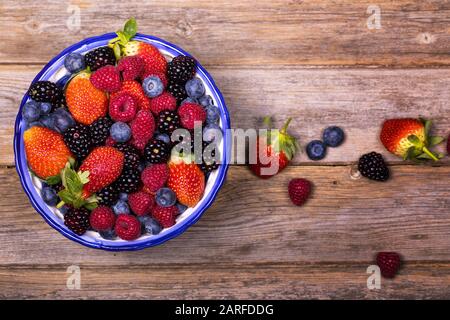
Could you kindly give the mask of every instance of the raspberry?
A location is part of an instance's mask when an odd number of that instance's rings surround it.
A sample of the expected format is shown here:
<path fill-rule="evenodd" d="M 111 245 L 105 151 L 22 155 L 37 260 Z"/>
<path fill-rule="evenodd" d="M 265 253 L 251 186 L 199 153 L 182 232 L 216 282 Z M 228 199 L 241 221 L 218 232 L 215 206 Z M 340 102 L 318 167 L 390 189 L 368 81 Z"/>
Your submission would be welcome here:
<path fill-rule="evenodd" d="M 184 103 L 178 110 L 178 112 L 182 126 L 187 129 L 194 129 L 195 122 L 199 122 L 203 123 L 206 119 L 206 113 L 204 109 L 199 105 L 194 103 Z"/>
<path fill-rule="evenodd" d="M 143 71 L 144 71 L 144 61 L 138 56 L 129 56 L 127 57 L 123 57 L 119 62 L 117 68 L 119 72 L 121 72 L 123 80 L 135 80 L 141 76 Z"/>
<path fill-rule="evenodd" d="M 159 115 L 160 111 L 168 110 L 172 111 L 176 110 L 177 104 L 177 102 L 175 98 L 168 92 L 163 92 L 162 94 L 150 100 L 150 109 L 154 115 Z"/>
<path fill-rule="evenodd" d="M 133 96 L 133 97 L 136 101 L 138 108 L 138 110 L 144 109 L 145 110 L 149 110 L 150 106 L 150 99 L 146 96 L 140 83 L 136 81 L 128 80 L 127 81 L 123 81 L 121 90 L 118 92 L 111 94 L 110 100 L 111 99 L 112 99 L 117 95 L 123 92 L 125 92 Z"/>
<path fill-rule="evenodd" d="M 400 266 L 401 262 L 400 256 L 398 253 L 392 252 L 379 252 L 376 257 L 376 260 L 377 264 L 380 268 L 381 274 L 386 278 L 393 278 L 396 274 Z"/>
<path fill-rule="evenodd" d="M 120 75 L 115 66 L 108 65 L 100 68 L 91 75 L 90 80 L 93 86 L 100 90 L 108 92 L 115 92 L 121 89 L 121 84 Z"/>
<path fill-rule="evenodd" d="M 308 180 L 300 178 L 296 178 L 298 179 L 292 179 L 289 183 L 288 188 L 288 192 L 291 200 L 295 205 L 300 206 L 304 204 L 309 197 L 311 190 L 311 184 Z"/>
<path fill-rule="evenodd" d="M 168 169 L 167 164 L 164 163 L 160 164 L 155 164 L 147 167 L 142 171 L 141 175 L 141 179 L 148 192 L 155 193 L 159 189 L 164 186 L 167 181 L 169 172 Z"/>
<path fill-rule="evenodd" d="M 167 62 L 163 56 L 158 51 L 157 55 L 149 54 L 147 53 L 138 55 L 143 59 L 144 63 L 144 73 L 149 74 L 147 73 L 154 72 L 166 72 L 167 66 Z"/>
<path fill-rule="evenodd" d="M 164 207 L 157 205 L 153 207 L 152 214 L 152 215 L 154 219 L 155 219 L 160 223 L 163 228 L 168 228 L 172 226 L 176 223 L 176 218 L 179 213 L 178 207 L 176 206 Z"/>
<path fill-rule="evenodd" d="M 129 240 L 127 241 L 133 240 L 137 238 L 141 235 L 141 224 L 135 216 L 127 214 L 119 214 L 116 221 L 115 227 L 115 231 L 118 237 L 124 240 Z"/>
<path fill-rule="evenodd" d="M 89 218 L 90 222 L 92 228 L 97 231 L 106 231 L 112 229 L 114 225 L 115 221 L 115 215 L 111 209 L 111 208 L 105 206 L 101 206 L 96 208 L 91 212 L 90 219 Z"/>
<path fill-rule="evenodd" d="M 127 122 L 133 120 L 136 114 L 137 108 L 137 103 L 133 96 L 125 92 L 123 92 L 111 98 L 110 102 L 109 111 L 111 118 L 116 121 Z"/>
<path fill-rule="evenodd" d="M 142 151 L 144 150 L 145 146 L 152 136 L 153 136 L 155 128 L 155 122 L 153 116 L 150 111 L 140 110 L 137 114 L 135 118 L 131 123 L 130 128 L 131 126 L 132 136 L 133 138 L 130 143 L 138 149 Z"/>
<path fill-rule="evenodd" d="M 154 204 L 154 198 L 147 193 L 142 191 L 134 193 L 128 195 L 128 202 L 132 211 L 137 215 L 140 216 L 148 214 L 151 210 Z"/>

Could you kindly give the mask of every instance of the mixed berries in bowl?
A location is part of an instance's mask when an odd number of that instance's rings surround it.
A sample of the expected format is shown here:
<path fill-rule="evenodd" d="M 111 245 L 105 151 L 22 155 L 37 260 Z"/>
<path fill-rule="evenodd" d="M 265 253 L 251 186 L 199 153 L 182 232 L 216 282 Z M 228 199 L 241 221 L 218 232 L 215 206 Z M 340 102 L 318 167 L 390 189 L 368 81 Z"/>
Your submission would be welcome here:
<path fill-rule="evenodd" d="M 225 160 L 230 146 L 225 130 L 230 127 L 228 112 L 220 92 L 209 75 L 195 59 L 178 47 L 157 38 L 136 33 L 136 22 L 131 18 L 125 25 L 124 30 L 87 39 L 66 49 L 48 63 L 36 77 L 23 99 L 16 121 L 14 142 L 16 166 L 22 184 L 32 204 L 50 225 L 69 238 L 90 247 L 111 250 L 132 250 L 157 245 L 180 234 L 197 221 L 213 201 L 225 178 L 227 167 Z"/>

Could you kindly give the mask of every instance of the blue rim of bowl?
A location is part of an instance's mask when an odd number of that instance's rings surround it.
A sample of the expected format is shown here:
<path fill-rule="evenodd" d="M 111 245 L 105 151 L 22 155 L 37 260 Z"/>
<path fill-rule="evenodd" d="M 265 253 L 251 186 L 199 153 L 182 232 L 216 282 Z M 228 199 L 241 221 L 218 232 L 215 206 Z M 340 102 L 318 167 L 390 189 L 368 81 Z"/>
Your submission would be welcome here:
<path fill-rule="evenodd" d="M 211 91 L 220 109 L 223 135 L 223 162 L 219 168 L 218 175 L 211 190 L 201 202 L 201 206 L 182 221 L 173 226 L 170 231 L 145 239 L 130 241 L 96 240 L 88 236 L 78 236 L 67 228 L 63 223 L 48 207 L 43 201 L 32 182 L 24 152 L 21 124 L 24 125 L 21 114 L 23 106 L 29 98 L 28 93 L 24 95 L 16 118 L 13 144 L 15 165 L 21 184 L 33 207 L 44 219 L 50 226 L 69 239 L 91 248 L 113 251 L 131 251 L 159 245 L 185 232 L 191 225 L 195 224 L 215 199 L 225 180 L 228 169 L 228 161 L 231 148 L 230 137 L 224 130 L 230 129 L 230 120 L 228 111 L 223 97 L 209 73 L 198 63 L 197 72 Z M 60 68 L 63 62 L 61 58 L 70 53 L 90 44 L 107 41 L 117 36 L 115 33 L 108 33 L 103 35 L 87 38 L 65 49 L 47 63 L 44 67 L 36 76 L 31 83 L 41 80 L 43 76 L 51 76 L 55 70 Z M 169 52 L 174 55 L 191 55 L 179 47 L 157 37 L 138 33 L 133 39 L 150 43 Z M 54 71 L 46 74 L 50 70 Z M 58 66 L 54 65 L 58 62 Z"/>

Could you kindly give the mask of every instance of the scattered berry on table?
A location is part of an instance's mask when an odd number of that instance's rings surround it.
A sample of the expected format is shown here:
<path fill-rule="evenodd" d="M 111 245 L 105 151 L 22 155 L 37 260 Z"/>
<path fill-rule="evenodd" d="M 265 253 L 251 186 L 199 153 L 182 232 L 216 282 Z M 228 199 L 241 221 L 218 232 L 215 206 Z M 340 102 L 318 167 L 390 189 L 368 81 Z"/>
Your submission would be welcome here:
<path fill-rule="evenodd" d="M 176 218 L 179 214 L 179 212 L 177 206 L 164 207 L 158 206 L 160 205 L 155 205 L 153 208 L 152 213 L 152 217 L 158 221 L 161 225 L 164 228 L 168 228 L 176 224 Z"/>
<path fill-rule="evenodd" d="M 170 144 L 171 143 L 171 139 L 168 134 L 162 133 L 157 133 L 159 134 L 155 135 L 155 139 L 159 140 L 167 144 Z"/>
<path fill-rule="evenodd" d="M 112 92 L 116 92 L 120 90 L 122 85 L 120 77 L 120 73 L 118 72 L 117 68 L 111 65 L 107 65 L 98 69 L 97 71 L 93 72 L 90 78 L 91 83 L 98 89 L 104 91 L 111 93 Z"/>
<path fill-rule="evenodd" d="M 54 126 L 58 129 L 56 130 L 62 133 L 63 133 L 67 131 L 67 129 L 76 125 L 76 123 L 71 114 L 67 110 L 63 108 L 60 108 L 56 110 L 49 116 L 52 116 L 54 121 Z"/>
<path fill-rule="evenodd" d="M 217 106 L 210 105 L 206 107 L 205 106 L 206 115 L 206 119 L 207 123 L 215 123 L 219 120 L 220 116 L 220 112 Z"/>
<path fill-rule="evenodd" d="M 128 122 L 134 119 L 138 109 L 138 105 L 135 99 L 130 93 L 123 92 L 111 97 L 109 105 L 109 113 L 112 119 L 116 121 Z"/>
<path fill-rule="evenodd" d="M 123 153 L 125 158 L 124 163 L 124 168 L 136 170 L 140 164 L 141 160 L 141 157 L 138 150 L 134 147 L 131 145 L 123 143 L 117 143 L 114 147 L 116 148 Z"/>
<path fill-rule="evenodd" d="M 375 152 L 371 152 L 361 156 L 358 163 L 358 169 L 361 174 L 365 177 L 372 180 L 379 181 L 387 181 L 390 175 L 389 170 L 381 154 Z"/>
<path fill-rule="evenodd" d="M 28 93 L 32 100 L 39 102 L 48 102 L 53 103 L 60 99 L 63 94 L 62 90 L 55 83 L 48 81 L 38 81 L 30 86 Z"/>
<path fill-rule="evenodd" d="M 151 98 L 154 98 L 158 96 L 163 93 L 164 89 L 164 87 L 163 83 L 159 77 L 155 76 L 150 76 L 146 78 L 142 81 L 142 86 L 146 95 Z"/>
<path fill-rule="evenodd" d="M 114 226 L 114 222 L 115 224 L 116 217 L 112 209 L 106 206 L 99 206 L 92 211 L 89 218 L 90 224 L 93 229 L 97 231 L 104 231 L 111 230 Z"/>
<path fill-rule="evenodd" d="M 178 114 L 174 111 L 168 110 L 164 110 L 159 113 L 157 120 L 157 129 L 160 133 L 164 133 L 171 134 L 172 132 L 180 127 L 180 118 Z"/>
<path fill-rule="evenodd" d="M 336 126 L 332 126 L 327 128 L 326 128 L 323 133 L 323 137 L 322 137 L 324 144 L 330 147 L 337 147 L 343 143 L 345 136 L 344 131 L 340 128 Z"/>
<path fill-rule="evenodd" d="M 167 162 L 170 156 L 170 149 L 169 145 L 161 141 L 156 139 L 152 139 L 146 146 L 144 150 L 144 154 L 145 160 L 152 164 L 165 163 Z"/>
<path fill-rule="evenodd" d="M 40 104 L 34 101 L 29 101 L 23 106 L 22 111 L 22 116 L 28 123 L 36 121 L 40 118 L 41 113 L 40 112 Z"/>
<path fill-rule="evenodd" d="M 101 237 L 107 240 L 113 240 L 117 238 L 117 235 L 114 229 L 110 229 L 112 230 L 100 231 L 99 233 Z"/>
<path fill-rule="evenodd" d="M 172 111 L 176 110 L 177 106 L 177 102 L 175 98 L 168 92 L 163 92 L 162 94 L 150 100 L 150 109 L 155 116 L 159 115 L 162 111 L 166 110 L 170 110 Z"/>
<path fill-rule="evenodd" d="M 120 73 L 121 71 L 121 73 L 123 80 L 135 80 L 139 78 L 142 74 L 144 70 L 144 62 L 141 57 L 137 56 L 129 56 L 127 57 L 123 57 L 119 62 L 117 68 Z"/>
<path fill-rule="evenodd" d="M 186 82 L 185 89 L 187 94 L 189 98 L 197 99 L 201 97 L 205 94 L 205 88 L 203 82 L 198 78 L 194 77 Z"/>
<path fill-rule="evenodd" d="M 322 141 L 318 140 L 314 140 L 310 142 L 309 142 L 306 147 L 306 151 L 309 158 L 310 159 L 316 161 L 316 160 L 320 160 L 324 158 L 326 154 L 326 146 Z"/>
<path fill-rule="evenodd" d="M 169 82 L 179 83 L 183 85 L 189 80 L 195 76 L 196 70 L 196 61 L 192 57 L 179 55 L 179 56 L 173 58 L 167 65 L 167 71 Z"/>
<path fill-rule="evenodd" d="M 211 142 L 215 140 L 215 139 L 220 140 L 221 136 L 222 138 L 222 133 L 221 129 L 218 125 L 214 123 L 210 123 L 205 126 L 203 130 L 203 136 L 202 134 L 203 140 L 203 141 L 207 142 Z"/>
<path fill-rule="evenodd" d="M 64 64 L 65 68 L 71 73 L 76 73 L 86 68 L 84 56 L 79 53 L 73 52 L 72 52 L 65 57 Z"/>
<path fill-rule="evenodd" d="M 128 204 L 126 201 L 118 200 L 112 207 L 113 210 L 116 215 L 121 214 L 130 214 L 130 209 Z"/>
<path fill-rule="evenodd" d="M 111 126 L 110 133 L 111 137 L 117 142 L 122 143 L 127 142 L 131 137 L 131 128 L 126 123 L 122 122 L 116 122 Z"/>
<path fill-rule="evenodd" d="M 43 102 L 39 104 L 40 114 L 43 115 L 48 115 L 52 111 L 53 107 L 51 103 L 47 102 Z"/>
<path fill-rule="evenodd" d="M 92 138 L 91 138 L 93 146 L 100 146 L 105 144 L 107 138 L 108 138 L 110 134 L 110 130 L 113 124 L 113 121 L 108 117 L 101 117 L 96 120 L 91 124 L 89 128 L 90 132 Z"/>
<path fill-rule="evenodd" d="M 64 140 L 66 144 L 69 148 L 72 153 L 75 154 L 78 159 L 83 159 L 87 157 L 93 146 L 92 145 L 91 135 L 88 127 L 82 124 L 79 124 L 66 130 L 64 134 Z"/>
<path fill-rule="evenodd" d="M 53 188 L 46 186 L 48 187 L 43 187 L 41 191 L 41 196 L 44 202 L 50 206 L 55 206 L 58 204 L 59 200 L 58 196 L 56 192 Z"/>
<path fill-rule="evenodd" d="M 214 105 L 214 102 L 211 96 L 209 95 L 204 95 L 198 99 L 198 103 L 203 106 L 206 107 L 210 105 Z"/>
<path fill-rule="evenodd" d="M 288 189 L 288 193 L 291 200 L 295 205 L 300 206 L 304 204 L 307 200 L 309 197 L 311 192 L 312 186 L 311 182 L 305 179 L 301 178 L 295 178 L 297 179 L 293 179 L 289 182 Z"/>
<path fill-rule="evenodd" d="M 174 82 L 169 82 L 168 86 L 167 87 L 167 91 L 173 95 L 176 99 L 178 104 L 182 104 L 180 103 L 187 98 L 187 94 L 185 90 L 184 85 Z"/>
<path fill-rule="evenodd" d="M 143 215 L 145 216 L 139 216 L 138 219 L 142 224 L 142 231 L 147 233 L 151 235 L 156 235 L 160 233 L 162 229 L 162 227 L 158 221 L 147 215 Z"/>
<path fill-rule="evenodd" d="M 401 263 L 401 259 L 399 254 L 395 252 L 379 252 L 376 256 L 376 262 L 380 269 L 382 276 L 386 278 L 393 278 L 397 273 L 400 267 Z"/>
<path fill-rule="evenodd" d="M 86 208 L 82 207 L 77 209 L 72 207 L 70 207 L 68 211 L 64 216 L 64 224 L 72 231 L 78 235 L 82 235 L 90 228 L 90 224 L 89 220 L 90 212 Z"/>
<path fill-rule="evenodd" d="M 151 165 L 145 168 L 141 173 L 141 179 L 147 191 L 154 193 L 164 186 L 167 181 L 168 177 L 168 168 L 166 163 L 157 164 Z"/>
<path fill-rule="evenodd" d="M 158 189 L 155 196 L 156 203 L 160 206 L 162 207 L 166 207 L 173 206 L 176 202 L 176 196 L 174 192 L 169 188 L 165 187 Z"/>
<path fill-rule="evenodd" d="M 154 198 L 147 193 L 142 191 L 138 191 L 140 192 L 130 193 L 128 196 L 128 202 L 130 207 L 132 211 L 133 212 L 138 216 L 149 214 L 154 204 Z"/>
<path fill-rule="evenodd" d="M 139 187 L 140 179 L 140 174 L 139 170 L 135 169 L 128 168 L 124 168 L 124 169 L 121 174 L 117 179 L 114 184 L 114 185 L 117 189 L 119 192 L 130 193 L 137 191 Z"/>
<path fill-rule="evenodd" d="M 152 137 L 155 131 L 155 121 L 153 116 L 151 112 L 147 110 L 140 110 L 136 115 L 135 119 L 130 123 L 132 133 L 132 137 L 131 144 L 139 150 L 143 151 L 147 143 Z"/>
<path fill-rule="evenodd" d="M 181 124 L 184 128 L 189 129 L 194 129 L 195 124 L 198 123 L 202 124 L 206 119 L 206 113 L 203 107 L 197 104 L 186 103 L 179 107 L 178 112 L 180 119 Z"/>
<path fill-rule="evenodd" d="M 141 224 L 135 216 L 126 214 L 120 214 L 117 218 L 115 226 L 115 231 L 118 237 L 124 240 L 133 240 L 137 238 L 141 235 Z"/>
<path fill-rule="evenodd" d="M 188 207 L 178 202 L 176 204 L 177 209 L 178 207 L 179 214 L 181 214 L 185 212 L 188 208 Z"/>
<path fill-rule="evenodd" d="M 107 65 L 115 66 L 116 60 L 113 49 L 106 46 L 104 47 L 100 47 L 86 53 L 85 58 L 85 64 L 89 67 L 91 71 L 95 71 Z"/>
<path fill-rule="evenodd" d="M 116 203 L 119 197 L 118 191 L 116 189 L 113 185 L 109 185 L 102 189 L 96 193 L 98 199 L 98 203 L 99 205 L 103 205 L 110 206 Z"/>

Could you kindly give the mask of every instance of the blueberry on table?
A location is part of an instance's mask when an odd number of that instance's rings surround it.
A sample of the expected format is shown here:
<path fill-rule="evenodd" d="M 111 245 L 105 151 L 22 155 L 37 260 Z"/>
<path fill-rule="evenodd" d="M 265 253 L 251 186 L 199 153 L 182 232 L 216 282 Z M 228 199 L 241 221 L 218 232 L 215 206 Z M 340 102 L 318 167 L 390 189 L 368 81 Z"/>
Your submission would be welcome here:
<path fill-rule="evenodd" d="M 73 52 L 66 56 L 64 63 L 65 68 L 71 73 L 76 73 L 84 69 L 85 69 L 85 60 L 83 56 L 81 54 Z"/>
<path fill-rule="evenodd" d="M 38 120 L 40 116 L 40 108 L 39 103 L 38 103 L 34 101 L 28 101 L 23 107 L 22 112 L 22 116 L 28 123 L 33 122 Z"/>
<path fill-rule="evenodd" d="M 203 82 L 198 78 L 194 78 L 186 82 L 185 87 L 187 95 L 191 98 L 196 99 L 202 97 L 205 93 L 205 88 Z"/>
<path fill-rule="evenodd" d="M 218 107 L 212 105 L 208 105 L 210 106 L 205 107 L 206 115 L 207 113 L 206 122 L 209 123 L 215 123 L 219 120 L 220 116 L 220 113 Z"/>
<path fill-rule="evenodd" d="M 110 132 L 111 136 L 116 142 L 123 143 L 128 141 L 131 137 L 131 129 L 128 124 L 127 124 L 123 122 L 115 122 L 111 127 Z"/>
<path fill-rule="evenodd" d="M 160 78 L 156 76 L 149 76 L 143 80 L 142 86 L 145 93 L 148 97 L 153 98 L 159 96 L 164 90 L 164 86 Z"/>
<path fill-rule="evenodd" d="M 43 187 L 41 191 L 41 196 L 44 202 L 49 205 L 52 206 L 56 206 L 59 201 L 56 191 L 53 188 L 49 187 Z"/>
<path fill-rule="evenodd" d="M 160 188 L 156 193 L 155 199 L 157 204 L 162 207 L 169 207 L 175 204 L 176 200 L 176 196 L 174 192 L 169 188 L 163 187 L 165 188 Z"/>
<path fill-rule="evenodd" d="M 320 160 L 324 158 L 326 154 L 326 146 L 322 141 L 318 140 L 312 140 L 314 141 L 309 142 L 307 146 L 306 145 L 306 150 L 308 157 L 312 160 Z"/>
<path fill-rule="evenodd" d="M 323 133 L 323 141 L 327 146 L 332 147 L 336 147 L 340 145 L 341 145 L 344 140 L 345 134 L 344 136 L 344 131 L 340 128 L 336 126 L 332 126 L 327 128 L 326 128 Z"/>

